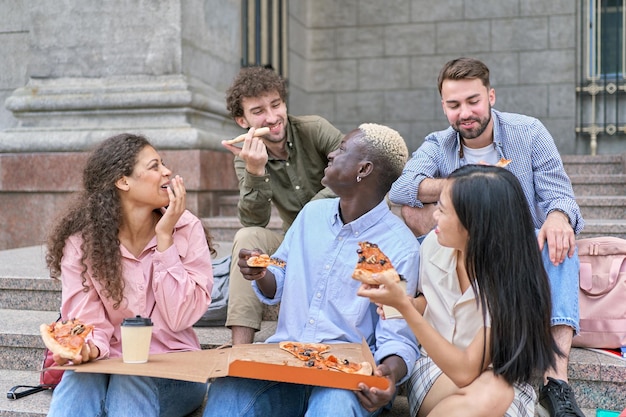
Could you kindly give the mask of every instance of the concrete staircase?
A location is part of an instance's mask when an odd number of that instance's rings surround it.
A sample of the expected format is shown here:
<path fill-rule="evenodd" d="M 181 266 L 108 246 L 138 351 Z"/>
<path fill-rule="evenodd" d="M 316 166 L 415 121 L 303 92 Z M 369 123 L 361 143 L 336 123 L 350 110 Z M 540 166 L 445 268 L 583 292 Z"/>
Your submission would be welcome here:
<path fill-rule="evenodd" d="M 40 246 L 0 251 L 0 316 L 4 318 L 0 323 L 0 390 L 6 390 L 15 385 L 36 385 L 39 380 L 39 369 L 42 361 L 43 345 L 38 334 L 38 324 L 55 321 L 60 303 L 60 283 L 50 279 L 44 263 L 44 248 Z M 619 156 L 564 156 L 564 162 L 571 178 L 587 225 L 581 237 L 601 235 L 611 235 L 626 238 L 626 178 L 623 159 Z M 569 376 L 578 400 L 587 417 L 595 416 L 596 408 L 622 410 L 626 405 L 626 361 L 582 349 L 573 349 L 570 358 Z M 218 257 L 229 254 L 233 235 L 240 226 L 236 216 L 237 195 L 223 197 L 220 201 L 220 216 L 202 220 L 209 227 L 218 245 Z M 34 417 L 45 416 L 51 397 L 51 392 L 42 392 L 17 400 L 0 399 L 0 416 Z M 230 342 L 230 330 L 221 327 L 195 328 L 204 349 L 213 348 Z M 275 311 L 268 310 L 261 331 L 256 334 L 256 341 L 264 341 L 275 329 Z M 392 410 L 382 415 L 387 416 L 409 415 L 405 396 L 399 396 Z M 275 215 L 268 226 L 279 231 L 282 223 Z"/>
<path fill-rule="evenodd" d="M 577 201 L 581 209 L 585 223 L 585 227 L 578 238 L 598 236 L 614 236 L 626 239 L 626 154 L 621 155 L 600 155 L 596 156 L 566 155 L 562 157 L 567 172 L 572 182 Z"/>

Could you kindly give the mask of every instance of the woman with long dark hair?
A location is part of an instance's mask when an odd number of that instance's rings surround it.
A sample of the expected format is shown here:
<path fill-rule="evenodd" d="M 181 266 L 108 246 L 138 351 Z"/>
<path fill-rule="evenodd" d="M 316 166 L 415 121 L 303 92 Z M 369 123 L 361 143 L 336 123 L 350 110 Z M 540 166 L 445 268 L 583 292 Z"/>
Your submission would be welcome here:
<path fill-rule="evenodd" d="M 389 305 L 400 311 L 411 327 L 421 345 L 422 353 L 409 380 L 409 400 L 413 416 L 534 416 L 535 394 L 530 382 L 554 364 L 555 352 L 559 352 L 550 331 L 551 302 L 549 285 L 537 243 L 534 227 L 522 189 L 515 176 L 503 168 L 481 165 L 467 165 L 453 172 L 445 183 L 434 216 L 438 226 L 426 237 L 421 248 L 420 279 L 417 298 L 407 297 L 401 287 L 388 279 L 380 278 L 380 286 L 361 286 L 358 293 L 381 305 Z"/>

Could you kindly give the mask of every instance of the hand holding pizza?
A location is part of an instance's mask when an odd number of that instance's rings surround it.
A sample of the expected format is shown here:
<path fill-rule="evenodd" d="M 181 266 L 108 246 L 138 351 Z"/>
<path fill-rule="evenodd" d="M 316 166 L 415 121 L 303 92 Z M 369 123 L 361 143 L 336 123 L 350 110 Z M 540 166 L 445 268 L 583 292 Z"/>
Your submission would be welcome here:
<path fill-rule="evenodd" d="M 78 364 L 89 361 L 99 356 L 99 349 L 91 340 L 86 341 L 87 336 L 92 332 L 94 326 L 84 323 L 79 319 L 75 318 L 70 320 L 60 320 L 50 324 L 40 324 L 40 333 L 45 346 L 53 353 L 53 360 L 59 365 L 64 365 L 70 361 L 74 364 Z"/>
<path fill-rule="evenodd" d="M 246 164 L 246 171 L 253 175 L 260 176 L 265 174 L 265 167 L 269 158 L 265 144 L 260 137 L 269 133 L 269 128 L 260 128 L 256 129 L 252 127 L 247 133 L 229 141 L 222 141 L 222 145 L 231 151 L 235 155 L 240 157 Z M 241 149 L 233 144 L 238 143 L 244 141 Z"/>
<path fill-rule="evenodd" d="M 74 358 L 74 360 L 71 360 L 72 364 L 76 365 L 94 360 L 98 358 L 100 352 L 98 347 L 94 343 L 92 340 L 88 340 L 83 346 L 79 355 Z M 70 360 L 61 356 L 61 355 L 57 353 L 53 353 L 53 359 L 57 365 L 62 366 L 70 362 Z"/>
<path fill-rule="evenodd" d="M 364 297 L 370 298 L 370 301 L 379 305 L 385 305 L 393 307 L 400 311 L 404 308 L 412 306 L 410 298 L 406 293 L 404 288 L 389 274 L 371 274 L 372 284 L 362 283 L 357 291 L 357 295 Z"/>
<path fill-rule="evenodd" d="M 265 276 L 266 272 L 266 266 L 253 266 L 248 263 L 248 260 L 258 257 L 264 253 L 259 249 L 241 249 L 239 253 L 238 265 L 243 276 L 247 280 L 251 281 L 255 281 L 259 280 Z"/>

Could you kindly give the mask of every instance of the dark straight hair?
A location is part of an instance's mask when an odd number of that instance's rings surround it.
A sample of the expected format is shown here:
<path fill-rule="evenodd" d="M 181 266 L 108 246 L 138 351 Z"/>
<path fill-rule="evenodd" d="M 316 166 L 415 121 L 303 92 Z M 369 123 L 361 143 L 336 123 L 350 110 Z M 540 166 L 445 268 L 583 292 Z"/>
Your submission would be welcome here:
<path fill-rule="evenodd" d="M 510 171 L 499 167 L 480 165 L 467 165 L 453 172 L 448 178 L 453 181 L 451 188 L 451 200 L 460 222 L 468 232 L 465 263 L 471 284 L 484 313 L 490 315 L 491 325 L 490 355 L 495 373 L 502 376 L 510 383 L 531 381 L 537 371 L 542 374 L 555 364 L 555 352 L 562 355 L 553 338 L 550 325 L 551 311 L 551 297 L 548 279 L 543 264 L 529 208 L 519 181 Z"/>

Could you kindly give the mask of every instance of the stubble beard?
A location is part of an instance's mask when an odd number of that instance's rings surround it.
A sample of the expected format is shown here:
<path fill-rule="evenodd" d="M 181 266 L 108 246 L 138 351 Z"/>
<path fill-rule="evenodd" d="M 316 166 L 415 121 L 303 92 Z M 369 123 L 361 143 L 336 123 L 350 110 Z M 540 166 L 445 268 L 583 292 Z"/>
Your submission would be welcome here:
<path fill-rule="evenodd" d="M 484 133 L 488 126 L 491 120 L 491 106 L 489 106 L 488 116 L 483 119 L 474 118 L 470 118 L 462 120 L 458 120 L 452 128 L 459 133 L 463 139 L 474 139 L 480 137 Z M 466 120 L 470 120 L 478 122 L 479 124 L 476 128 L 472 129 L 465 129 L 460 127 L 462 122 L 468 121 Z"/>

